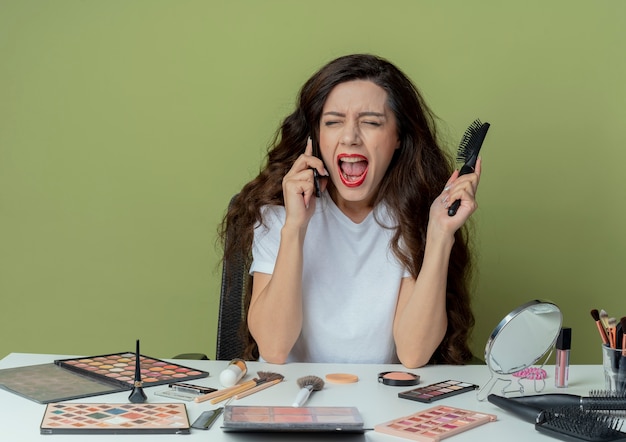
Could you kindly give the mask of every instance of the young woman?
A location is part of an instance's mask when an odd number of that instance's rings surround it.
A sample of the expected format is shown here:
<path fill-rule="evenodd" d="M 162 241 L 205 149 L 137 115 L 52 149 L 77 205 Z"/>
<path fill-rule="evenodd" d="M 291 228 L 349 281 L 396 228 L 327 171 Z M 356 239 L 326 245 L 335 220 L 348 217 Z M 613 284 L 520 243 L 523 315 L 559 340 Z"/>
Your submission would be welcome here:
<path fill-rule="evenodd" d="M 437 144 L 434 118 L 415 86 L 396 66 L 378 56 L 359 54 L 340 57 L 320 69 L 302 87 L 295 111 L 285 119 L 268 154 L 267 163 L 256 178 L 244 187 L 224 219 L 222 230 L 238 240 L 224 253 L 238 251 L 251 258 L 251 281 L 247 307 L 248 358 L 259 358 L 275 364 L 296 361 L 319 362 L 386 363 L 399 361 L 409 369 L 431 363 L 465 363 L 472 357 L 467 341 L 474 322 L 467 283 L 471 273 L 465 221 L 476 209 L 475 195 L 482 165 L 478 160 L 474 173 L 459 176 L 450 158 Z M 462 202 L 455 216 L 448 216 L 447 208 L 455 199 Z"/>

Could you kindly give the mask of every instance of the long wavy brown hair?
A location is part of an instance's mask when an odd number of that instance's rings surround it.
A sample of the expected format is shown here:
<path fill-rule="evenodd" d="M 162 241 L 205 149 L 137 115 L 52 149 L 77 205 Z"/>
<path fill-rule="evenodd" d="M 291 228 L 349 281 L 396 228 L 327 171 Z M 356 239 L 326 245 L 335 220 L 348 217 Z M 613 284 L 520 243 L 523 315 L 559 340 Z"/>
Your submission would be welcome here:
<path fill-rule="evenodd" d="M 367 53 L 338 57 L 320 69 L 306 82 L 300 91 L 294 112 L 285 118 L 269 147 L 265 163 L 257 177 L 244 186 L 229 208 L 220 227 L 225 259 L 236 254 L 243 255 L 250 265 L 254 226 L 263 222 L 260 209 L 265 205 L 283 205 L 282 180 L 304 148 L 309 135 L 319 140 L 319 127 L 323 106 L 331 90 L 338 84 L 354 80 L 369 80 L 384 89 L 388 96 L 388 104 L 396 118 L 400 148 L 396 150 L 379 189 L 375 204 L 385 203 L 398 222 L 391 246 L 394 253 L 416 279 L 423 261 L 430 206 L 441 192 L 453 169 L 453 159 L 439 146 L 434 115 L 413 83 L 393 64 L 382 58 Z M 468 343 L 474 323 L 469 290 L 472 272 L 468 241 L 468 226 L 456 231 L 448 270 L 446 303 L 448 324 L 445 336 L 431 358 L 430 363 L 464 364 L 473 357 Z M 243 335 L 246 341 L 245 359 L 257 359 L 260 354 L 243 320 Z M 245 302 L 246 313 L 250 300 L 252 283 L 248 279 Z M 226 233 L 236 240 L 226 241 Z"/>

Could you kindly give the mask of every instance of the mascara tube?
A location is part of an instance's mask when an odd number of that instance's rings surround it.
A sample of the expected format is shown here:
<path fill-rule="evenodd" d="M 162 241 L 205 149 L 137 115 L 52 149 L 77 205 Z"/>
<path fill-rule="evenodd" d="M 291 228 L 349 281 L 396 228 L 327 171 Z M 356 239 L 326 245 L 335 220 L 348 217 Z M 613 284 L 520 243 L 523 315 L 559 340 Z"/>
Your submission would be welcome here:
<path fill-rule="evenodd" d="M 556 342 L 555 380 L 555 386 L 558 388 L 564 388 L 568 387 L 568 381 L 569 363 L 571 344 L 571 328 L 567 327 L 563 327 L 560 332 Z"/>

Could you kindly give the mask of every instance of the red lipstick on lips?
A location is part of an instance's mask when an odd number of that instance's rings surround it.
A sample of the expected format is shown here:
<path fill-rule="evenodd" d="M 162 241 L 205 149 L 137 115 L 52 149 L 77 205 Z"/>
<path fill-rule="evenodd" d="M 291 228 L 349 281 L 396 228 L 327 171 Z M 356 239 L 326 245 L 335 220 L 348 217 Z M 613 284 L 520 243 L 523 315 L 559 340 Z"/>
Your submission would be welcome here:
<path fill-rule="evenodd" d="M 339 175 L 342 182 L 346 187 L 358 187 L 363 183 L 366 177 L 368 169 L 368 162 L 365 156 L 357 154 L 341 154 L 337 156 L 337 161 L 339 169 Z"/>

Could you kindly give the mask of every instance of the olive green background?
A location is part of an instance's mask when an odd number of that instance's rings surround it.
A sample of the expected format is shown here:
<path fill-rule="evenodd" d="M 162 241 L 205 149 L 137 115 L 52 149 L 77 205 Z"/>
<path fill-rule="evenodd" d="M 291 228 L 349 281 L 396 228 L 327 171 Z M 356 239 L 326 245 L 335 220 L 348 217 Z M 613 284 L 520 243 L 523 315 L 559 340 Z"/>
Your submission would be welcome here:
<path fill-rule="evenodd" d="M 477 321 L 472 346 L 480 357 L 490 332 L 510 310 L 532 299 L 551 300 L 562 308 L 565 324 L 573 327 L 572 363 L 599 363 L 599 337 L 589 313 L 592 308 L 605 309 L 613 316 L 626 315 L 623 278 L 626 272 L 624 173 L 626 165 L 626 2 L 619 0 L 442 1 L 150 0 L 0 0 L 0 357 L 14 351 L 90 355 L 131 350 L 139 337 L 145 354 L 166 358 L 182 352 L 203 352 L 214 356 L 220 274 L 216 229 L 231 195 L 257 173 L 275 129 L 291 110 L 299 87 L 318 67 L 337 56 L 357 52 L 376 53 L 393 61 L 414 80 L 440 120 L 441 137 L 454 152 L 465 129 L 477 117 L 492 124 L 482 151 L 484 165 L 474 229 L 477 261 L 474 302 Z"/>

